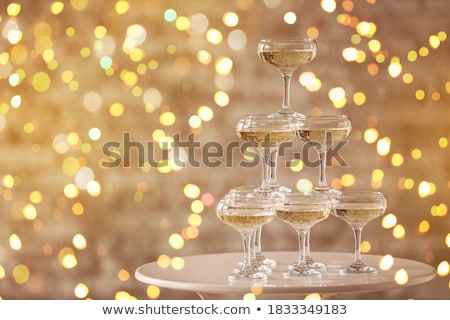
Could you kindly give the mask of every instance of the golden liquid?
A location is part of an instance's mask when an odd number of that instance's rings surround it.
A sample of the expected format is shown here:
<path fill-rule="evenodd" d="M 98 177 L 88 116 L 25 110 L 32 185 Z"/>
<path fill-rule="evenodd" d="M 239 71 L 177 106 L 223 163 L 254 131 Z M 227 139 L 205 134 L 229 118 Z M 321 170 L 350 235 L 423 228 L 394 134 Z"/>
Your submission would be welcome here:
<path fill-rule="evenodd" d="M 330 145 L 338 141 L 345 139 L 350 133 L 351 129 L 336 129 L 330 128 L 328 129 L 307 129 L 299 130 L 298 133 L 301 139 L 305 141 L 313 142 L 318 143 L 322 145 Z"/>
<path fill-rule="evenodd" d="M 376 218 L 382 215 L 385 210 L 384 208 L 374 205 L 371 207 L 363 207 L 366 205 L 356 204 L 348 204 L 339 206 L 332 210 L 334 215 L 342 219 L 351 225 L 356 226 L 362 226 L 371 220 Z"/>
<path fill-rule="evenodd" d="M 241 140 L 246 141 L 251 141 L 255 142 L 259 144 L 266 143 L 275 143 L 280 144 L 284 142 L 290 141 L 295 136 L 295 131 L 238 131 L 238 135 Z"/>
<path fill-rule="evenodd" d="M 274 219 L 274 215 L 229 215 L 225 214 L 225 215 L 218 213 L 217 215 L 220 220 L 229 225 L 235 228 L 240 231 L 252 231 L 261 225 L 268 223 Z"/>
<path fill-rule="evenodd" d="M 281 50 L 277 51 L 264 51 L 259 53 L 260 59 L 269 63 L 273 65 L 277 68 L 283 71 L 293 71 L 297 69 L 301 64 L 305 64 L 313 60 L 315 56 L 315 52 L 307 50 Z"/>
<path fill-rule="evenodd" d="M 276 214 L 278 218 L 289 224 L 295 228 L 307 228 L 311 227 L 315 224 L 327 218 L 330 214 L 331 210 L 328 209 L 324 210 L 309 210 L 301 209 L 299 210 L 277 210 Z"/>

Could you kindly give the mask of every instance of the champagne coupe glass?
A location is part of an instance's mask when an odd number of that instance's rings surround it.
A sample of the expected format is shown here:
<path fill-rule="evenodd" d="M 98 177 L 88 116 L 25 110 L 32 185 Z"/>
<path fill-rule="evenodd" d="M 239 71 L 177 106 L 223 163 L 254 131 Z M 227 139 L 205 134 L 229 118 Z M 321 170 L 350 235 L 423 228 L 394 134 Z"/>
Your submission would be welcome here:
<path fill-rule="evenodd" d="M 383 193 L 371 191 L 344 191 L 339 194 L 335 195 L 333 201 L 333 207 L 332 214 L 341 219 L 350 225 L 354 232 L 355 245 L 354 260 L 351 265 L 340 268 L 340 272 L 345 273 L 373 273 L 377 272 L 377 268 L 367 265 L 362 261 L 360 249 L 361 237 L 362 231 L 365 225 L 370 221 L 380 216 L 385 212 L 387 205 L 387 199 Z"/>
<path fill-rule="evenodd" d="M 305 243 L 306 237 L 311 227 L 319 222 L 324 220 L 329 217 L 332 207 L 331 199 L 327 195 L 312 193 L 304 193 L 297 191 L 283 194 L 282 201 L 278 202 L 276 213 L 277 217 L 294 228 L 297 233 L 299 242 L 299 249 L 298 260 L 295 264 L 291 264 L 283 274 L 285 277 L 320 276 L 321 272 L 307 264 L 305 252 Z"/>
<path fill-rule="evenodd" d="M 222 197 L 219 201 L 216 207 L 216 212 L 217 216 L 221 221 L 237 230 L 241 235 L 243 243 L 244 260 L 239 270 L 234 270 L 229 276 L 229 281 L 244 280 L 267 280 L 267 274 L 259 272 L 253 266 L 251 260 L 251 241 L 252 235 L 258 227 L 272 221 L 275 216 L 275 198 L 253 191 L 237 190 Z"/>
<path fill-rule="evenodd" d="M 318 152 L 320 169 L 319 174 L 319 180 L 317 186 L 312 190 L 316 192 L 323 192 L 331 194 L 339 193 L 339 191 L 331 188 L 328 185 L 326 176 L 327 152 L 335 143 L 345 139 L 349 134 L 352 128 L 352 123 L 349 117 L 345 115 L 323 115 L 319 116 L 306 116 L 303 120 L 303 124 L 297 133 L 302 140 L 312 144 Z"/>
<path fill-rule="evenodd" d="M 293 73 L 303 64 L 309 63 L 316 57 L 317 51 L 317 44 L 315 40 L 308 38 L 303 38 L 301 39 L 263 39 L 258 42 L 257 52 L 260 58 L 260 59 L 272 65 L 279 70 L 282 76 L 284 89 L 283 99 L 281 107 L 277 114 L 279 115 L 292 114 L 302 117 L 303 115 L 292 110 L 290 103 L 290 84 Z"/>
<path fill-rule="evenodd" d="M 270 273 L 272 272 L 272 268 L 276 266 L 276 261 L 272 259 L 265 257 L 262 252 L 262 225 L 257 228 L 257 230 L 252 234 L 251 247 L 251 256 L 252 254 L 251 262 L 254 267 L 258 270 L 263 272 Z M 228 193 L 247 191 L 252 191 L 259 192 L 263 196 L 267 197 L 274 196 L 273 191 L 269 190 L 261 190 L 257 187 L 252 185 L 250 186 L 241 186 L 232 188 Z"/>
<path fill-rule="evenodd" d="M 277 151 L 279 147 L 282 143 L 291 141 L 300 127 L 299 121 L 293 117 L 276 117 L 266 114 L 258 114 L 254 115 L 247 115 L 239 120 L 236 129 L 239 139 L 250 146 L 256 147 L 256 150 L 262 160 L 262 182 L 257 191 L 289 191 L 289 189 L 280 185 L 271 172 L 277 170 L 275 161 L 272 161 L 272 154 Z"/>

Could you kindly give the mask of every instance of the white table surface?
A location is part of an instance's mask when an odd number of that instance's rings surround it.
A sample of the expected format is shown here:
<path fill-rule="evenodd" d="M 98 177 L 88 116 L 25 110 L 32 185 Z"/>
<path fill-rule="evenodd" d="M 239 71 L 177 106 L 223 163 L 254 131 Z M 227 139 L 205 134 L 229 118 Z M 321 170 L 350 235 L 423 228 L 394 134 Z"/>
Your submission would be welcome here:
<path fill-rule="evenodd" d="M 312 252 L 312 258 L 326 264 L 327 268 L 320 277 L 307 277 L 296 279 L 285 279 L 281 273 L 287 269 L 287 265 L 296 261 L 298 256 L 298 252 L 264 252 L 265 257 L 276 260 L 277 264 L 268 280 L 261 282 L 242 281 L 241 283 L 230 283 L 227 277 L 243 257 L 243 253 L 225 253 L 187 256 L 183 257 L 185 264 L 181 270 L 176 270 L 171 267 L 161 268 L 157 262 L 151 262 L 138 267 L 135 272 L 136 279 L 144 283 L 166 288 L 196 292 L 201 296 L 205 294 L 244 294 L 250 292 L 253 285 L 262 287 L 263 294 L 301 294 L 318 293 L 328 295 L 334 294 L 379 291 L 420 284 L 432 280 L 436 275 L 433 267 L 424 263 L 411 260 L 394 257 L 394 264 L 389 270 L 384 271 L 379 268 L 379 263 L 382 257 L 378 255 L 362 254 L 363 260 L 368 265 L 376 266 L 379 270 L 376 274 L 342 274 L 338 271 L 339 267 L 350 264 L 353 258 L 353 253 L 331 252 Z M 396 284 L 395 275 L 399 269 L 404 269 L 408 275 L 408 282 L 402 285 Z"/>

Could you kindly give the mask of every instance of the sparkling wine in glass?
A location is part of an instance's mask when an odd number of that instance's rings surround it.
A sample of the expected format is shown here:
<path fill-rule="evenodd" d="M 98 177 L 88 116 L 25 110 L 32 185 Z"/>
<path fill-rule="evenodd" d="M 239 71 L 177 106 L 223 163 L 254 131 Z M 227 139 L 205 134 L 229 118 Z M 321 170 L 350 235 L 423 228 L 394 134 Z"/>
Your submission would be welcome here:
<path fill-rule="evenodd" d="M 350 134 L 352 127 L 352 123 L 349 117 L 345 115 L 323 115 L 321 116 L 307 116 L 303 119 L 301 127 L 298 132 L 298 136 L 304 141 L 311 144 L 317 152 L 319 157 L 319 176 L 318 183 L 313 190 L 316 192 L 325 192 L 331 194 L 339 193 L 339 191 L 329 187 L 326 176 L 327 156 L 327 151 L 336 143 L 345 139 Z"/>
<path fill-rule="evenodd" d="M 293 192 L 283 194 L 282 199 L 277 206 L 276 214 L 278 218 L 293 227 L 298 234 L 299 248 L 298 260 L 296 263 L 289 265 L 288 270 L 283 273 L 284 277 L 320 276 L 321 272 L 315 268 L 309 266 L 306 260 L 306 249 L 305 244 L 307 235 L 310 229 L 316 224 L 328 218 L 331 212 L 332 204 L 329 197 L 321 194 L 311 193 L 306 194 L 298 191 L 291 191 Z"/>
<path fill-rule="evenodd" d="M 354 232 L 355 247 L 354 256 L 354 260 L 351 265 L 340 268 L 341 273 L 374 273 L 378 271 L 376 267 L 366 265 L 362 260 L 360 249 L 361 237 L 362 231 L 365 225 L 370 221 L 380 216 L 385 212 L 387 205 L 387 199 L 383 193 L 372 191 L 344 191 L 339 194 L 335 195 L 333 201 L 333 207 L 332 214 L 341 219 L 350 225 Z"/>
<path fill-rule="evenodd" d="M 226 195 L 220 199 L 216 207 L 216 212 L 217 216 L 221 221 L 237 230 L 240 234 L 243 242 L 243 246 L 244 258 L 240 268 L 229 275 L 229 281 L 248 280 L 267 280 L 267 274 L 259 271 L 252 265 L 251 239 L 257 228 L 272 221 L 275 216 L 276 210 L 276 206 L 275 198 L 253 191 L 247 191 L 241 190 L 226 194 Z"/>
<path fill-rule="evenodd" d="M 262 226 L 259 226 L 252 236 L 251 245 L 251 262 L 254 268 L 259 271 L 264 272 L 268 274 L 272 273 L 272 269 L 277 265 L 276 260 L 265 257 L 262 252 Z M 251 185 L 247 186 L 240 186 L 232 188 L 228 193 L 240 192 L 245 191 L 253 191 L 261 193 L 261 196 L 268 197 L 274 196 L 271 190 L 261 190 L 258 186 Z"/>
<path fill-rule="evenodd" d="M 251 146 L 255 147 L 258 154 L 262 160 L 262 181 L 258 191 L 288 191 L 289 189 L 279 184 L 276 177 L 277 163 L 273 156 L 274 153 L 277 152 L 281 144 L 290 141 L 295 137 L 296 133 L 300 127 L 299 121 L 293 117 L 273 117 L 267 114 L 259 114 L 255 115 L 247 115 L 239 120 L 236 129 L 238 137 L 242 142 L 247 143 L 249 147 Z"/>
<path fill-rule="evenodd" d="M 263 39 L 258 42 L 257 52 L 260 58 L 260 59 L 272 65 L 279 70 L 282 76 L 284 91 L 282 104 L 280 109 L 277 113 L 280 115 L 290 114 L 294 114 L 301 117 L 303 115 L 292 110 L 290 102 L 290 84 L 293 73 L 302 65 L 310 62 L 316 57 L 317 51 L 317 44 L 315 40 L 308 38 L 303 38 L 301 39 Z"/>

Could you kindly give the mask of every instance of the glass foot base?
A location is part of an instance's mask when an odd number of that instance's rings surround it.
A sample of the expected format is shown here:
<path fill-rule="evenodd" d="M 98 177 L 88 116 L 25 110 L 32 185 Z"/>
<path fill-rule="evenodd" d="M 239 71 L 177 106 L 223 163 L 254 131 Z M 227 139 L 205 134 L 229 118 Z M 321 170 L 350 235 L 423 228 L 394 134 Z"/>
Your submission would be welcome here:
<path fill-rule="evenodd" d="M 321 276 L 321 272 L 317 270 L 313 269 L 305 268 L 300 268 L 296 267 L 298 268 L 293 268 L 289 270 L 283 272 L 283 276 L 286 278 L 305 277 L 316 276 L 314 277 Z"/>
<path fill-rule="evenodd" d="M 254 273 L 233 273 L 228 276 L 229 281 L 263 281 L 268 279 L 268 277 L 266 274 L 258 272 Z"/>
<path fill-rule="evenodd" d="M 341 194 L 341 190 L 340 192 L 339 190 L 326 187 L 316 187 L 311 191 L 314 193 L 330 195 L 337 195 Z"/>
<path fill-rule="evenodd" d="M 307 265 L 310 269 L 311 268 L 319 270 L 325 270 L 327 267 L 324 263 L 318 262 L 310 258 L 308 258 L 306 259 Z"/>
<path fill-rule="evenodd" d="M 310 258 L 306 260 L 306 267 L 307 265 L 308 269 L 321 270 L 323 271 L 324 270 L 328 267 L 327 266 L 321 262 L 316 261 Z M 293 264 L 288 265 L 288 270 L 293 270 L 298 267 L 299 266 L 295 263 L 291 263 Z"/>
<path fill-rule="evenodd" d="M 258 256 L 256 259 L 256 263 L 261 266 L 271 267 L 271 268 L 276 266 L 276 264 L 277 264 L 275 260 L 267 258 L 263 256 Z"/>
<path fill-rule="evenodd" d="M 354 273 L 377 273 L 377 268 L 365 265 L 366 264 L 352 264 L 352 265 L 340 268 L 339 271 L 339 272 L 343 274 Z"/>

